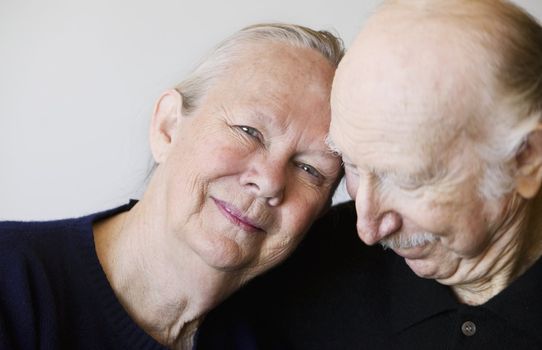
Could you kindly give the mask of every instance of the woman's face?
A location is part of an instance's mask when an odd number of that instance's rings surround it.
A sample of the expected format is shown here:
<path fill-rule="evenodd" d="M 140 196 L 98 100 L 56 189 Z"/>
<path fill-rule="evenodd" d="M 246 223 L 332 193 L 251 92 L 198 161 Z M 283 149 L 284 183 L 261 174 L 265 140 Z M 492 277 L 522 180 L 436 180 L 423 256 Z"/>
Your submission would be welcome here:
<path fill-rule="evenodd" d="M 330 119 L 329 93 L 334 70 L 320 54 L 308 49 L 301 49 L 273 43 L 262 45 L 251 45 L 249 54 L 244 55 L 225 76 L 219 78 L 202 99 L 195 111 L 188 116 L 181 114 L 179 105 L 175 105 L 175 92 L 166 93 L 158 103 L 154 119 L 161 113 L 177 114 L 177 118 L 170 118 L 160 128 L 174 130 L 161 136 L 166 139 L 162 146 L 152 148 L 159 165 L 155 177 L 161 179 L 166 215 L 166 229 L 173 245 L 179 240 L 208 265 L 220 270 L 243 270 L 248 277 L 260 273 L 282 260 L 293 250 L 312 221 L 325 209 L 340 172 L 340 159 L 330 153 L 325 145 Z"/>

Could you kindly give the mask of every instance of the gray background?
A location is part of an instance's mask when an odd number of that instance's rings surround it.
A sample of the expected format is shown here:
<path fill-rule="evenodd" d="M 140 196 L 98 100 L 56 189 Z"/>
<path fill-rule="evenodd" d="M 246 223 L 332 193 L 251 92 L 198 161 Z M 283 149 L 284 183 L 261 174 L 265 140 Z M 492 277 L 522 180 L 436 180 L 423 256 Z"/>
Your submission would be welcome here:
<path fill-rule="evenodd" d="M 115 206 L 140 193 L 149 168 L 150 156 L 147 145 L 147 126 L 154 102 L 161 92 L 181 80 L 184 76 L 211 47 L 231 33 L 249 24 L 272 21 L 291 22 L 334 31 L 342 36 L 347 45 L 352 41 L 364 21 L 379 1 L 375 0 L 297 0 L 231 1 L 131 0 L 98 0 L 90 1 L 54 0 L 47 1 L 0 0 L 0 219 L 48 219 L 75 216 Z M 542 3 L 538 0 L 518 0 L 517 2 L 537 17 L 542 19 Z M 347 199 L 343 189 L 336 195 L 336 201 Z"/>

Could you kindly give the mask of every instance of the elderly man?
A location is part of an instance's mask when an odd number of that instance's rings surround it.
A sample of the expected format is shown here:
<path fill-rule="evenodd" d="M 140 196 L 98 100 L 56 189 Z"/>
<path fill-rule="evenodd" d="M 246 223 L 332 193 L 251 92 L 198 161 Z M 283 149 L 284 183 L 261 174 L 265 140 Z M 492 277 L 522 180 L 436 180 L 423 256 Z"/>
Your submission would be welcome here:
<path fill-rule="evenodd" d="M 542 253 L 541 199 L 539 192 L 542 176 L 542 28 L 517 8 L 503 1 L 433 1 L 395 1 L 386 3 L 380 12 L 371 19 L 357 39 L 335 77 L 332 106 L 333 114 L 330 137 L 344 158 L 349 193 L 355 200 L 358 217 L 357 226 L 360 237 L 367 245 L 379 243 L 400 255 L 418 276 L 433 279 L 449 287 L 460 302 L 469 305 L 481 305 L 499 294 L 534 265 Z"/>
<path fill-rule="evenodd" d="M 333 86 L 330 142 L 344 157 L 348 191 L 355 200 L 358 236 L 367 245 L 355 244 L 348 226 L 355 222 L 348 205 L 338 208 L 315 227 L 308 241 L 287 264 L 246 291 L 253 298 L 252 310 L 264 300 L 267 307 L 250 317 L 261 335 L 273 328 L 294 349 L 542 349 L 542 195 L 539 188 L 542 182 L 542 28 L 523 10 L 502 0 L 387 1 L 368 22 L 339 67 Z M 375 243 L 390 249 L 381 251 Z"/>

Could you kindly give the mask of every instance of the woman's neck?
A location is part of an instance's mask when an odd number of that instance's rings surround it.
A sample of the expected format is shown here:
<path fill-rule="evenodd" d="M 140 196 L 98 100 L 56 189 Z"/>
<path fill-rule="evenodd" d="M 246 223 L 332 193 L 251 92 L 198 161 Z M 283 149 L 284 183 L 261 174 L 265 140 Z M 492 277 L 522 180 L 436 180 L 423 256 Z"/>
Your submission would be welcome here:
<path fill-rule="evenodd" d="M 223 272 L 217 271 L 206 265 L 194 254 L 188 248 L 185 252 L 179 243 L 172 247 L 171 242 L 164 242 L 158 233 L 165 229 L 153 220 L 154 216 L 145 209 L 144 204 L 140 202 L 128 212 L 122 213 L 94 224 L 94 236 L 97 254 L 100 262 L 110 284 L 117 297 L 127 312 L 140 327 L 159 342 L 165 345 L 179 349 L 190 348 L 196 331 L 206 313 L 225 298 L 236 288 Z"/>

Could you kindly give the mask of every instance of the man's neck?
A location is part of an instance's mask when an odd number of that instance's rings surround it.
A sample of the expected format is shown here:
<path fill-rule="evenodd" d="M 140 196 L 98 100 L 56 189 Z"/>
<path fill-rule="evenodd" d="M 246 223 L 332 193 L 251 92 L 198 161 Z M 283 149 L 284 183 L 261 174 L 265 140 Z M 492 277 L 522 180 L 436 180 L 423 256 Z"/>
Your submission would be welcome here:
<path fill-rule="evenodd" d="M 472 278 L 466 283 L 451 284 L 452 289 L 461 303 L 472 305 L 479 305 L 483 304 L 506 288 L 515 280 L 529 269 L 542 255 L 542 220 L 539 215 L 533 214 L 539 212 L 542 208 L 540 199 L 534 199 L 532 203 L 523 203 L 522 207 L 518 208 L 518 212 L 510 223 L 503 226 L 505 230 L 484 254 L 478 263 L 473 265 L 473 275 L 478 274 L 479 278 Z"/>

